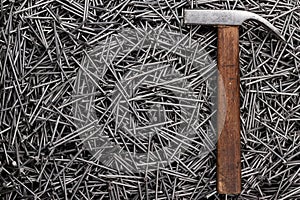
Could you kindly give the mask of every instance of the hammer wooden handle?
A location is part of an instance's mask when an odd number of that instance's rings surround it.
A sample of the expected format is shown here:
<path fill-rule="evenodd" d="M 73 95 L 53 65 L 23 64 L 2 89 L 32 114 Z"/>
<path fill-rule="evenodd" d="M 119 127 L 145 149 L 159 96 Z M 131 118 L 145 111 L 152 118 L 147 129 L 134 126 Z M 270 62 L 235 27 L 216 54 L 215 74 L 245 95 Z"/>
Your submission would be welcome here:
<path fill-rule="evenodd" d="M 220 194 L 237 194 L 241 192 L 241 177 L 240 144 L 240 102 L 239 85 L 240 81 L 239 74 L 239 31 L 238 26 L 218 26 L 218 68 L 219 72 L 218 83 L 218 133 L 217 156 L 217 189 Z"/>
<path fill-rule="evenodd" d="M 247 11 L 235 10 L 206 10 L 186 9 L 184 12 L 184 19 L 186 24 L 217 25 L 218 26 L 218 67 L 219 71 L 218 92 L 218 133 L 219 137 L 217 151 L 218 149 L 217 164 L 217 188 L 219 193 L 224 194 L 237 194 L 241 192 L 241 173 L 240 150 L 240 121 L 239 117 L 240 113 L 239 92 L 239 37 L 238 28 L 245 20 L 254 20 L 263 24 L 275 33 L 275 35 L 283 41 L 285 41 L 284 36 L 270 22 L 258 15 Z"/>

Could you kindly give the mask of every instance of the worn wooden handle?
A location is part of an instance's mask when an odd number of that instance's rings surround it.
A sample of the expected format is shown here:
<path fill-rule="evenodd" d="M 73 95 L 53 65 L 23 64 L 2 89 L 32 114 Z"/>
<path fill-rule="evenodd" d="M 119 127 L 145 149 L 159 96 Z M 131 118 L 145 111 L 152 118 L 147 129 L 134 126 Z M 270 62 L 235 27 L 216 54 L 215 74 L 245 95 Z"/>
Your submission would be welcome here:
<path fill-rule="evenodd" d="M 239 75 L 239 33 L 238 26 L 220 26 L 218 29 L 218 68 L 219 72 L 218 83 L 218 133 L 217 156 L 217 189 L 220 194 L 237 194 L 241 192 L 241 183 L 240 138 L 240 106 L 239 83 L 240 82 Z"/>

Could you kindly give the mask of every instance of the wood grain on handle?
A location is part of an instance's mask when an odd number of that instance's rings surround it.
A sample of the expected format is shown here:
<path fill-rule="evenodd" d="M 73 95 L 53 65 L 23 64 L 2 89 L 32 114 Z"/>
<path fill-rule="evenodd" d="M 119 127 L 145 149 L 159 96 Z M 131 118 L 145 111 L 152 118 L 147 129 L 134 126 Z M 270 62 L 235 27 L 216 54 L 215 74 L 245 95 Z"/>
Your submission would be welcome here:
<path fill-rule="evenodd" d="M 239 31 L 238 26 L 220 26 L 218 29 L 218 68 L 219 72 L 218 85 L 218 133 L 217 156 L 217 189 L 220 194 L 237 194 L 241 192 L 241 176 L 240 129 L 240 106 L 239 83 L 240 83 L 239 76 Z"/>

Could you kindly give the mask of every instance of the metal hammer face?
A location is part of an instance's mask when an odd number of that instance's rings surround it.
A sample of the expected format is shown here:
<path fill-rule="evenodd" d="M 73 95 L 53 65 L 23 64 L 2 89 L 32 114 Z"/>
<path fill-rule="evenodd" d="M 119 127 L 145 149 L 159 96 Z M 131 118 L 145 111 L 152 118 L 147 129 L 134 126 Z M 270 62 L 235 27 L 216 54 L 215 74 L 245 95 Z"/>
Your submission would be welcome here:
<path fill-rule="evenodd" d="M 240 91 L 239 87 L 240 83 L 239 72 L 239 27 L 245 20 L 254 20 L 259 22 L 274 32 L 277 37 L 284 41 L 286 40 L 275 27 L 265 19 L 255 14 L 245 11 L 223 10 L 185 10 L 185 14 L 184 19 L 186 24 L 216 25 L 218 28 L 218 69 L 219 73 L 218 78 L 218 109 L 217 114 L 218 122 L 217 165 L 217 189 L 220 194 L 239 194 L 241 191 L 241 166 L 240 143 Z"/>

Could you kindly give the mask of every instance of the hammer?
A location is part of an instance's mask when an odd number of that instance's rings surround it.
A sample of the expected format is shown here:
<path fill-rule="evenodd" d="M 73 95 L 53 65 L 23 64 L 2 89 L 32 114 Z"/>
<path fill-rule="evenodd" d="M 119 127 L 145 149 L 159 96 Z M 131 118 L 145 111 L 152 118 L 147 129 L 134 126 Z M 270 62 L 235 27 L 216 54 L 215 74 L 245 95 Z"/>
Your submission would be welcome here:
<path fill-rule="evenodd" d="M 219 194 L 239 194 L 241 191 L 241 164 L 240 141 L 240 91 L 239 86 L 240 82 L 239 71 L 239 26 L 246 20 L 254 20 L 258 22 L 273 31 L 278 38 L 285 41 L 284 37 L 280 33 L 274 26 L 265 19 L 256 14 L 247 11 L 227 10 L 185 10 L 184 15 L 185 24 L 217 25 L 218 29 L 218 69 L 219 73 L 218 78 L 218 95 L 217 128 L 218 132 L 217 153 L 217 189 Z"/>

